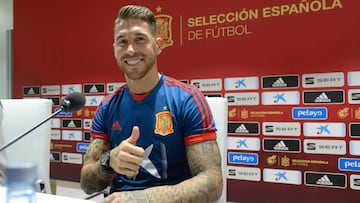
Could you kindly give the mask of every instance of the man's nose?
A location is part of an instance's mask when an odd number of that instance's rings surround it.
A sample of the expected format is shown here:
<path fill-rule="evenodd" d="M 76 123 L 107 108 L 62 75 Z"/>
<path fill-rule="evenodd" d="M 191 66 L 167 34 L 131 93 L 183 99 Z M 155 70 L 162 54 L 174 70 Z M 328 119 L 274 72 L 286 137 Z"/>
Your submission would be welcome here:
<path fill-rule="evenodd" d="M 127 51 L 128 54 L 132 54 L 135 53 L 135 50 L 133 45 L 131 44 L 129 44 L 126 51 Z"/>

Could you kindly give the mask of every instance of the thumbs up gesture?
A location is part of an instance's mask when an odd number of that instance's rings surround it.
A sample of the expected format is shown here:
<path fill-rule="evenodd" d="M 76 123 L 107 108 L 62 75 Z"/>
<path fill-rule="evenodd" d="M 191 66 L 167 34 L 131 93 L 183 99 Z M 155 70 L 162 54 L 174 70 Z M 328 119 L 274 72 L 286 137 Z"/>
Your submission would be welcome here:
<path fill-rule="evenodd" d="M 140 147 L 136 146 L 136 143 L 139 138 L 140 134 L 139 128 L 138 126 L 134 126 L 131 134 L 129 138 L 123 141 L 115 148 L 111 150 L 110 155 L 110 165 L 113 169 L 117 173 L 125 175 L 129 177 L 132 177 L 137 175 L 139 171 L 139 167 L 143 160 L 145 153 L 144 149 Z"/>

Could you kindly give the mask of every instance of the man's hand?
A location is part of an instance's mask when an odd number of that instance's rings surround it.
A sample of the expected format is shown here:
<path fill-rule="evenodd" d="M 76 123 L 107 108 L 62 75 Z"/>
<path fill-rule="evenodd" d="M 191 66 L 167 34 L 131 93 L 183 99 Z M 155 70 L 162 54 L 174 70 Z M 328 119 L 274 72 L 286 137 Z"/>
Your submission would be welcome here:
<path fill-rule="evenodd" d="M 132 132 L 132 133 L 129 138 L 123 141 L 115 148 L 111 150 L 110 155 L 110 165 L 113 169 L 117 173 L 125 175 L 129 177 L 132 177 L 137 175 L 139 171 L 139 167 L 143 160 L 145 153 L 144 149 L 140 147 L 136 146 L 136 143 L 139 138 L 140 134 L 138 126 L 134 126 Z"/>

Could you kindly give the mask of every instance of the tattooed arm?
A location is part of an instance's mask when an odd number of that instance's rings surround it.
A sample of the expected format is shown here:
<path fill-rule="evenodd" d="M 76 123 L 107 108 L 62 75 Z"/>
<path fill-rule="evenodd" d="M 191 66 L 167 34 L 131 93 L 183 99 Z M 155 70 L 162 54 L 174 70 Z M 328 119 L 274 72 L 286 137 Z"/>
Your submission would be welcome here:
<path fill-rule="evenodd" d="M 80 180 L 81 188 L 88 194 L 100 191 L 104 189 L 108 186 L 112 176 L 111 174 L 104 173 L 100 168 L 99 160 L 102 153 L 111 149 L 110 142 L 100 139 L 94 139 L 91 143 L 85 155 L 85 158 L 83 166 L 81 170 L 81 176 Z"/>
<path fill-rule="evenodd" d="M 154 187 L 143 190 L 127 192 L 120 192 L 114 193 L 107 197 L 103 202 L 108 203 L 122 202 L 131 203 L 141 202 L 142 203 L 165 203 L 180 202 L 207 203 L 216 201 L 221 196 L 223 184 L 222 179 L 221 162 L 221 158 L 217 142 L 214 140 L 212 141 L 203 142 L 187 146 L 186 150 L 188 161 L 193 177 L 176 185 L 170 186 L 162 186 Z"/>
<path fill-rule="evenodd" d="M 142 162 L 145 155 L 145 152 L 143 148 L 136 146 L 136 142 L 140 135 L 138 126 L 134 126 L 131 134 L 129 138 L 122 141 L 119 145 L 112 149 L 110 142 L 100 139 L 94 139 L 87 150 L 83 167 L 81 171 L 81 180 L 80 180 L 82 189 L 88 194 L 100 191 L 104 189 L 108 186 L 113 174 L 102 171 L 99 160 L 103 152 L 110 151 L 110 156 L 109 165 L 116 173 L 125 175 L 131 177 L 137 175 L 139 171 L 139 167 Z"/>

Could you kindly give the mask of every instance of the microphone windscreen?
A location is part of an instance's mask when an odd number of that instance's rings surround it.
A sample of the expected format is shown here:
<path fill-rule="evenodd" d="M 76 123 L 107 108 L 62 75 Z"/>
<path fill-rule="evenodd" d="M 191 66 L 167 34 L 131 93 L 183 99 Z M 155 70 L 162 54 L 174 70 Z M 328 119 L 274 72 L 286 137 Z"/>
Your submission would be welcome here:
<path fill-rule="evenodd" d="M 85 96 L 78 92 L 73 92 L 69 94 L 62 100 L 62 107 L 64 112 L 73 112 L 78 111 L 84 106 L 86 101 Z"/>

